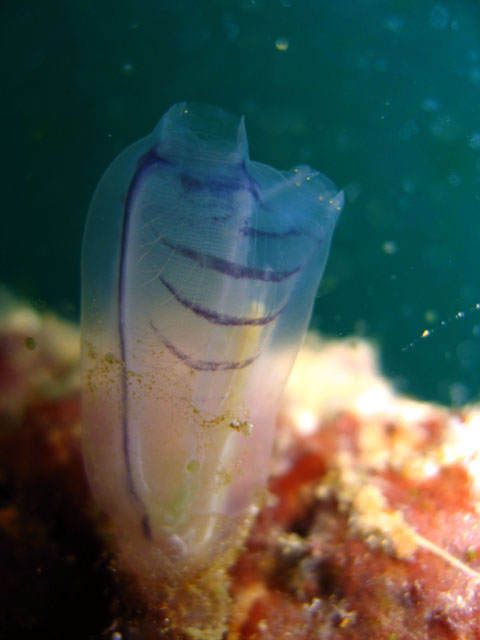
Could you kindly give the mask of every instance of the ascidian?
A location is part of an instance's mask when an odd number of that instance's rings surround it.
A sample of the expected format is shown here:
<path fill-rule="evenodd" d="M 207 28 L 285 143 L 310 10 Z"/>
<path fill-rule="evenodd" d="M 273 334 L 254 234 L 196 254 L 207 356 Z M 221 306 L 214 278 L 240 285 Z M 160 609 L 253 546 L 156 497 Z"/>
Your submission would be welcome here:
<path fill-rule="evenodd" d="M 193 638 L 220 638 L 225 628 L 229 605 L 227 573 L 264 498 L 278 401 L 307 328 L 315 296 L 324 269 L 334 228 L 345 199 L 329 179 L 306 165 L 282 172 L 249 159 L 244 121 L 211 106 L 180 104 L 172 105 L 151 134 L 132 145 L 111 164 L 95 191 L 85 230 L 82 260 L 82 375 L 84 456 L 89 480 L 97 500 L 113 524 L 121 565 L 126 566 L 145 594 L 153 612 L 167 611 L 171 628 Z"/>

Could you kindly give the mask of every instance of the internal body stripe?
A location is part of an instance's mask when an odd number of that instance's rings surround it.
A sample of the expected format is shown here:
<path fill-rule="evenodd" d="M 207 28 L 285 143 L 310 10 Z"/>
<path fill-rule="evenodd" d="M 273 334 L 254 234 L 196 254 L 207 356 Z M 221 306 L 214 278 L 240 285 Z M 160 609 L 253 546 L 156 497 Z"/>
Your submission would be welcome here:
<path fill-rule="evenodd" d="M 280 282 L 289 278 L 298 273 L 302 270 L 303 264 L 289 271 L 282 270 L 276 271 L 269 269 L 257 269 L 226 260 L 210 254 L 202 253 L 184 245 L 174 244 L 164 239 L 161 241 L 165 246 L 202 267 L 214 270 L 229 276 L 235 279 L 248 279 L 269 282 Z"/>
<path fill-rule="evenodd" d="M 279 310 L 272 314 L 265 316 L 249 318 L 251 317 L 232 316 L 217 312 L 197 303 L 195 303 L 180 295 L 178 291 L 167 281 L 162 276 L 158 276 L 158 279 L 179 303 L 196 314 L 214 324 L 226 326 L 264 326 L 274 321 L 284 310 L 287 305 L 283 305 Z"/>
<path fill-rule="evenodd" d="M 200 360 L 192 358 L 190 356 L 179 349 L 163 335 L 161 335 L 157 327 L 151 322 L 152 327 L 158 334 L 162 343 L 172 353 L 187 366 L 192 369 L 202 371 L 222 371 L 242 369 L 252 364 L 259 357 L 259 353 L 252 357 L 241 361 L 226 361 Z"/>

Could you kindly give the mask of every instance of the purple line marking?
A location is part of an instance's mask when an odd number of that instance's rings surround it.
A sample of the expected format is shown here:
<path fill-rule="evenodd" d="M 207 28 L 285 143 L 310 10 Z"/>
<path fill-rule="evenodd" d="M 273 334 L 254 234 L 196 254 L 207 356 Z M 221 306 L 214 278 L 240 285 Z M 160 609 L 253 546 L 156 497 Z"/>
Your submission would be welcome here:
<path fill-rule="evenodd" d="M 126 306 L 127 253 L 128 242 L 131 219 L 131 207 L 134 196 L 143 174 L 153 167 L 167 162 L 157 156 L 153 149 L 139 159 L 136 170 L 129 185 L 123 208 L 123 217 L 119 266 L 118 289 L 118 325 L 121 359 L 123 363 L 121 377 L 122 399 L 122 446 L 125 463 L 127 486 L 129 491 L 144 512 L 140 521 L 141 529 L 145 539 L 152 540 L 152 535 L 148 513 L 142 499 L 137 492 L 134 481 L 130 456 L 130 440 L 128 418 L 129 413 L 128 390 L 128 384 L 126 366 L 126 320 L 125 316 Z"/>
<path fill-rule="evenodd" d="M 166 240 L 162 240 L 162 244 L 179 254 L 197 263 L 201 267 L 214 270 L 229 276 L 235 279 L 244 279 L 258 280 L 268 282 L 280 282 L 291 277 L 302 270 L 303 265 L 299 266 L 292 270 L 288 271 L 275 271 L 267 269 L 257 269 L 231 262 L 213 255 L 202 253 L 185 246 L 173 244 Z"/>
<path fill-rule="evenodd" d="M 189 174 L 183 169 L 180 175 L 180 180 L 183 190 L 187 193 L 198 191 L 210 191 L 219 195 L 223 195 L 244 189 L 250 191 L 249 184 L 242 178 L 237 179 L 233 178 L 222 180 L 200 179 Z"/>
<path fill-rule="evenodd" d="M 264 326 L 274 321 L 285 309 L 286 305 L 282 306 L 278 311 L 270 315 L 256 318 L 252 318 L 236 316 L 231 316 L 213 311 L 202 305 L 195 303 L 180 295 L 176 289 L 162 277 L 158 276 L 160 281 L 180 304 L 187 308 L 196 314 L 213 323 L 218 325 L 231 326 Z"/>
<path fill-rule="evenodd" d="M 161 335 L 157 327 L 152 323 L 151 324 L 152 328 L 156 331 L 165 347 L 187 366 L 192 369 L 202 371 L 219 371 L 236 370 L 244 368 L 253 363 L 260 356 L 260 352 L 251 358 L 241 361 L 224 361 L 202 360 L 197 360 L 190 357 L 179 349 L 163 335 Z"/>
<path fill-rule="evenodd" d="M 290 237 L 302 236 L 306 234 L 296 229 L 292 229 L 279 233 L 260 230 L 250 226 L 243 226 L 240 230 L 242 235 L 250 237 L 262 237 L 272 239 L 284 239 Z"/>

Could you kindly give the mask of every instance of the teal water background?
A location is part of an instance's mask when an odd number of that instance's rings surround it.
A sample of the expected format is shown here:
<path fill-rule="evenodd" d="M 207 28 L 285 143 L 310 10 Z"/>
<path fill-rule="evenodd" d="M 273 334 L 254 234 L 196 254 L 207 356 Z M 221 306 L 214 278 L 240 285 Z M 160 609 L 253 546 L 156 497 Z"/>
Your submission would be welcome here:
<path fill-rule="evenodd" d="M 480 396 L 480 311 L 473 310 L 407 351 L 402 350 L 425 330 L 480 302 L 480 4 L 475 0 L 436 3 L 425 0 L 150 0 L 66 0 L 6 2 L 2 6 L 1 35 L 2 99 L 2 226 L 0 234 L 0 281 L 17 295 L 76 318 L 79 301 L 79 259 L 82 231 L 92 190 L 110 161 L 130 143 L 149 132 L 169 105 L 182 99 L 208 102 L 245 115 L 252 158 L 284 169 L 305 162 L 325 173 L 346 191 L 347 203 L 335 234 L 331 256 L 315 308 L 313 325 L 330 337 L 361 335 L 374 339 L 380 346 L 384 368 L 403 391 L 457 405 Z"/>

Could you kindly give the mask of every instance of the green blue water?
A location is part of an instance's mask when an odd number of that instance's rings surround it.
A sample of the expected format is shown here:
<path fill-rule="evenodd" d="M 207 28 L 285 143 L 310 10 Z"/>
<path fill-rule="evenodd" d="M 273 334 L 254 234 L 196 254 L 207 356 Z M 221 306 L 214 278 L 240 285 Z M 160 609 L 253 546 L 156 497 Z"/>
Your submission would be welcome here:
<path fill-rule="evenodd" d="M 439 2 L 424 0 L 103 0 L 52 0 L 48 3 L 5 1 L 2 6 L 1 34 L 2 106 L 2 228 L 0 234 L 0 281 L 19 296 L 77 318 L 79 299 L 79 257 L 82 231 L 91 194 L 104 169 L 123 148 L 151 130 L 163 112 L 177 100 L 205 101 L 246 116 L 252 158 L 283 168 L 305 162 L 319 169 L 346 190 L 347 202 L 334 238 L 330 260 L 314 313 L 313 324 L 328 336 L 362 335 L 376 340 L 381 350 L 383 367 L 402 391 L 456 405 L 477 398 L 480 391 L 480 310 L 448 324 L 408 351 L 401 350 L 427 329 L 480 301 L 480 4 L 475 0 Z"/>

